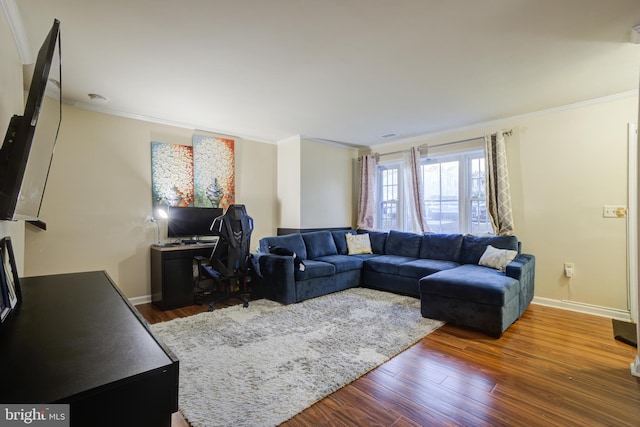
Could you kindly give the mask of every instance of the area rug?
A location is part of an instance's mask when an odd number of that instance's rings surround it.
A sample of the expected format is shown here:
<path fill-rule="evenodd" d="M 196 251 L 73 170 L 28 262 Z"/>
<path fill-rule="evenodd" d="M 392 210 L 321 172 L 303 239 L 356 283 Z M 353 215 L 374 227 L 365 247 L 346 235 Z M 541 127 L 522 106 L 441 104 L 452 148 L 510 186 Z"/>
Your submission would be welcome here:
<path fill-rule="evenodd" d="M 192 427 L 217 426 L 272 426 L 280 424 L 324 397 L 378 366 L 442 325 L 439 321 L 422 318 L 418 299 L 362 288 L 356 288 L 285 306 L 269 300 L 252 301 L 249 307 L 236 306 L 152 325 L 153 329 L 179 359 L 179 408 Z"/>

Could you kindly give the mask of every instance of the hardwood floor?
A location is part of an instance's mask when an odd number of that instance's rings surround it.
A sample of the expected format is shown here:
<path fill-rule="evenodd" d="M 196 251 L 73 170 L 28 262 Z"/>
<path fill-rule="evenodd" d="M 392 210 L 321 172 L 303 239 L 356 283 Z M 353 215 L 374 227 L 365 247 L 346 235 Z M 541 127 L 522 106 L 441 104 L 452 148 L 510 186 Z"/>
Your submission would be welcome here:
<path fill-rule="evenodd" d="M 536 305 L 531 305 L 522 317 L 499 339 L 494 339 L 477 332 L 446 325 L 378 368 L 320 401 L 288 421 L 282 426 L 489 426 L 512 425 L 543 426 L 640 426 L 640 379 L 631 375 L 629 365 L 638 353 L 635 348 L 614 339 L 610 319 Z M 206 311 L 207 306 L 194 306 L 162 312 L 147 304 L 136 306 L 150 324 Z M 189 424 L 176 412 L 171 427 L 185 427 Z"/>

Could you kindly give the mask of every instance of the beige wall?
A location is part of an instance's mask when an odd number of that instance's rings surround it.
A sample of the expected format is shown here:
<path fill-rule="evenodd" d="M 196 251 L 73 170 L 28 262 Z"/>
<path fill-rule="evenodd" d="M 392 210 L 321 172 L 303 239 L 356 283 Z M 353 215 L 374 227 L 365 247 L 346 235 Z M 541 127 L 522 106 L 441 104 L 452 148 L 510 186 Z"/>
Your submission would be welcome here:
<path fill-rule="evenodd" d="M 301 140 L 299 136 L 295 136 L 278 142 L 277 157 L 277 186 L 278 208 L 278 217 L 277 221 L 278 227 L 293 228 L 301 228 L 301 170 L 300 166 L 301 146 Z"/>
<path fill-rule="evenodd" d="M 150 142 L 155 141 L 190 145 L 194 131 L 87 111 L 64 105 L 62 124 L 40 217 L 47 224 L 47 231 L 37 231 L 28 226 L 26 233 L 25 272 L 27 276 L 105 269 L 129 298 L 150 295 L 149 246 L 156 241 L 156 225 L 148 221 L 151 215 L 151 175 Z M 277 146 L 236 138 L 236 202 L 245 204 L 255 223 L 252 246 L 256 246 L 259 238 L 273 234 L 276 211 L 275 165 Z"/>
<path fill-rule="evenodd" d="M 313 141 L 303 141 L 301 152 L 301 180 L 302 184 L 301 197 L 301 228 L 342 227 L 349 227 L 353 225 L 353 216 L 352 171 L 353 159 L 357 157 L 357 150 L 335 145 L 330 145 Z"/>
<path fill-rule="evenodd" d="M 627 139 L 627 124 L 637 120 L 637 96 L 617 100 L 532 118 L 519 124 L 519 155 L 514 148 L 514 162 L 519 162 L 520 173 L 514 172 L 514 178 L 520 178 L 520 184 L 514 188 L 519 208 L 516 213 L 527 249 L 538 255 L 540 268 L 538 277 L 539 289 L 538 296 L 620 309 L 627 309 L 626 244 L 626 220 L 603 218 L 603 205 L 627 205 Z M 572 280 L 563 276 L 563 262 L 575 262 L 576 274 Z"/>
<path fill-rule="evenodd" d="M 24 99 L 22 67 L 19 58 L 14 40 L 4 13 L 0 13 L 0 137 L 4 137 L 11 118 L 14 114 L 22 115 L 24 108 Z M 0 237 L 10 236 L 16 258 L 18 272 L 21 276 L 24 271 L 24 221 L 0 221 Z"/>
<path fill-rule="evenodd" d="M 281 228 L 294 228 L 352 227 L 354 214 L 353 195 L 353 161 L 357 156 L 357 150 L 348 147 L 301 139 L 298 135 L 278 142 L 278 171 L 277 175 L 278 199 L 280 214 L 278 223 Z"/>
<path fill-rule="evenodd" d="M 190 145 L 194 131 L 98 113 L 64 105 L 62 124 L 40 217 L 48 225 L 45 231 L 26 227 L 25 276 L 105 269 L 129 298 L 150 295 L 149 246 L 156 241 L 156 226 L 149 221 L 151 214 L 151 174 L 150 141 Z M 274 235 L 278 226 L 301 227 L 350 226 L 353 218 L 352 191 L 352 161 L 356 154 L 356 150 L 301 140 L 297 137 L 281 141 L 279 145 L 236 139 L 236 202 L 245 204 L 255 224 L 251 248 L 256 247 L 261 237 Z M 162 235 L 166 237 L 166 224 L 161 223 Z"/>
<path fill-rule="evenodd" d="M 603 205 L 627 205 L 627 124 L 637 122 L 638 98 L 633 94 L 515 118 L 470 129 L 415 140 L 400 146 L 377 147 L 376 151 L 383 153 L 425 144 L 432 145 L 475 137 L 501 129 L 513 129 L 513 135 L 507 138 L 507 146 L 515 228 L 525 252 L 535 254 L 537 258 L 535 297 L 623 310 L 627 310 L 626 255 L 626 220 L 603 218 Z M 563 262 L 575 262 L 575 276 L 570 280 L 563 276 Z"/>

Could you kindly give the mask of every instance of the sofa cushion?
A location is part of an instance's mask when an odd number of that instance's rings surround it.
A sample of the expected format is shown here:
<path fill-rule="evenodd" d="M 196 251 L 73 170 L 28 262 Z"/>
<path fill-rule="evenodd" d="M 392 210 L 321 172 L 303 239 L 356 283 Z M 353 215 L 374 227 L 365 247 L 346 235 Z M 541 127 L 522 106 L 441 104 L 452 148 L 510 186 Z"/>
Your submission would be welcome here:
<path fill-rule="evenodd" d="M 338 254 L 336 246 L 331 232 L 327 230 L 317 231 L 302 234 L 302 237 L 306 246 L 307 259 L 315 259 L 322 256 Z"/>
<path fill-rule="evenodd" d="M 345 255 L 348 253 L 347 251 L 346 234 L 355 234 L 355 230 L 335 230 L 331 231 L 338 254 Z"/>
<path fill-rule="evenodd" d="M 395 275 L 399 275 L 399 267 L 403 264 L 413 261 L 415 258 L 393 255 L 380 255 L 365 260 L 363 267 L 364 269 L 380 273 L 385 273 Z"/>
<path fill-rule="evenodd" d="M 350 257 L 354 257 L 359 258 L 363 260 L 365 260 L 381 256 L 383 255 L 377 254 L 357 254 L 355 255 L 349 255 Z"/>
<path fill-rule="evenodd" d="M 429 293 L 445 297 L 495 306 L 503 306 L 519 294 L 519 282 L 494 269 L 470 264 L 466 264 L 459 267 L 438 272 L 420 279 L 419 284 L 421 298 L 428 298 Z"/>
<path fill-rule="evenodd" d="M 370 231 L 362 230 L 358 230 L 358 233 L 368 233 L 370 238 L 373 254 L 385 254 L 385 249 L 387 237 L 388 233 L 384 232 Z"/>
<path fill-rule="evenodd" d="M 514 236 L 481 236 L 465 235 L 463 239 L 461 256 L 460 261 L 463 264 L 477 264 L 485 251 L 488 245 L 501 249 L 518 250 L 518 239 Z"/>
<path fill-rule="evenodd" d="M 426 259 L 418 259 L 413 261 L 402 264 L 399 268 L 399 274 L 402 276 L 412 277 L 419 279 L 425 276 L 444 270 L 458 267 L 460 264 L 454 261 Z"/>
<path fill-rule="evenodd" d="M 421 245 L 419 257 L 424 259 L 441 260 L 453 261 L 457 262 L 459 261 L 462 248 L 463 238 L 463 234 L 425 234 L 422 238 L 422 245 Z"/>
<path fill-rule="evenodd" d="M 302 259 L 307 259 L 307 253 L 305 244 L 301 234 L 291 234 L 287 235 L 266 237 L 260 240 L 260 251 L 264 253 L 268 253 L 270 252 L 269 248 L 277 246 L 289 249 L 291 251 L 297 254 L 298 257 Z"/>
<path fill-rule="evenodd" d="M 307 280 L 319 277 L 331 276 L 336 273 L 336 267 L 332 264 L 315 260 L 305 260 L 305 267 L 304 271 L 295 271 L 295 281 Z"/>
<path fill-rule="evenodd" d="M 371 254 L 373 253 L 369 236 L 369 234 L 363 234 L 351 235 L 345 236 L 349 255 L 366 254 Z"/>
<path fill-rule="evenodd" d="M 391 230 L 388 234 L 385 249 L 385 253 L 391 255 L 395 255 L 415 258 L 419 257 L 423 236 L 419 234 Z"/>
<path fill-rule="evenodd" d="M 329 263 L 334 265 L 337 273 L 353 270 L 358 270 L 362 268 L 363 263 L 363 259 L 358 257 L 338 254 L 339 255 L 330 255 L 317 258 L 316 261 L 320 261 Z"/>

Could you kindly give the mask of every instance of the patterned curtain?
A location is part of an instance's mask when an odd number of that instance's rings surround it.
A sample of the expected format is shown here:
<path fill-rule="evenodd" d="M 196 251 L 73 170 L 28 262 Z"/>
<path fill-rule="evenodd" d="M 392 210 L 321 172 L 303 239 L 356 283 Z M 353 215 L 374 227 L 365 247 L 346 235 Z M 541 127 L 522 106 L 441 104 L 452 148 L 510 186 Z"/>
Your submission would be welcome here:
<path fill-rule="evenodd" d="M 408 230 L 419 233 L 424 233 L 429 231 L 426 218 L 424 199 L 424 189 L 423 178 L 420 166 L 420 154 L 418 148 L 414 147 L 405 153 L 405 194 L 407 195 L 409 219 Z"/>
<path fill-rule="evenodd" d="M 375 222 L 376 212 L 375 194 L 376 190 L 376 173 L 377 163 L 374 155 L 363 155 L 360 159 L 360 187 L 358 209 L 358 214 L 357 227 L 360 229 L 373 230 Z"/>
<path fill-rule="evenodd" d="M 512 235 L 514 232 L 511 204 L 510 190 L 507 166 L 506 150 L 504 137 L 502 132 L 498 132 L 494 135 L 485 135 L 486 186 L 487 208 L 496 235 Z"/>

